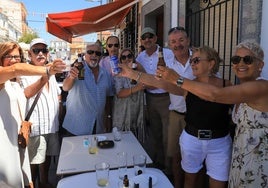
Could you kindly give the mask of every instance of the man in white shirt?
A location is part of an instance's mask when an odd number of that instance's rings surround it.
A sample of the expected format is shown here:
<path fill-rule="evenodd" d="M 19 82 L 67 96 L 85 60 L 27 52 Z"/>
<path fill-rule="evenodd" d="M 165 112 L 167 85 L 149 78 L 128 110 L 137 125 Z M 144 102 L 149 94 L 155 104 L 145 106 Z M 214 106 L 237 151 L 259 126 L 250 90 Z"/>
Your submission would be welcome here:
<path fill-rule="evenodd" d="M 48 173 L 50 164 L 51 156 L 59 156 L 59 148 L 60 148 L 58 136 L 59 124 L 59 107 L 60 97 L 61 91 L 56 81 L 55 75 L 45 76 L 27 76 L 21 77 L 21 85 L 24 89 L 24 93 L 27 99 L 27 110 L 28 112 L 39 90 L 41 93 L 40 97 L 36 105 L 30 118 L 30 122 L 32 122 L 31 133 L 28 147 L 31 166 L 32 177 L 34 182 L 35 182 L 39 172 L 40 187 L 49 187 L 51 186 L 48 181 Z M 46 42 L 42 38 L 37 38 L 32 40 L 30 44 L 30 49 L 28 53 L 30 60 L 30 64 L 37 66 L 45 66 L 48 62 L 48 58 L 49 56 Z"/>
<path fill-rule="evenodd" d="M 186 111 L 186 105 L 184 96 L 175 95 L 170 93 L 170 99 L 171 103 L 169 106 L 169 115 L 168 136 L 167 157 L 169 162 L 171 161 L 172 170 L 174 179 L 174 186 L 177 188 L 183 187 L 184 178 L 182 169 L 180 164 L 181 156 L 178 142 L 181 134 L 186 124 L 184 119 Z M 186 78 L 192 79 L 194 78 L 191 67 L 190 62 L 191 55 L 190 44 L 190 40 L 186 31 L 183 27 L 174 27 L 169 30 L 168 35 L 168 41 L 169 47 L 172 51 L 174 55 L 174 59 L 165 63 L 170 68 L 174 70 L 182 76 Z"/>
<path fill-rule="evenodd" d="M 149 154 L 157 168 L 164 169 L 166 168 L 166 158 L 167 138 L 168 116 L 169 112 L 168 108 L 170 101 L 169 94 L 165 90 L 152 87 L 146 87 L 146 101 L 148 114 L 149 126 L 149 140 L 151 147 L 147 149 Z M 141 42 L 145 49 L 137 56 L 136 61 L 142 65 L 145 70 L 147 74 L 155 74 L 157 67 L 158 60 L 159 46 L 156 42 L 157 42 L 157 37 L 155 32 L 151 27 L 146 27 L 142 30 L 141 37 Z M 169 49 L 163 48 L 164 62 L 171 61 L 167 59 L 173 59 L 173 54 Z"/>

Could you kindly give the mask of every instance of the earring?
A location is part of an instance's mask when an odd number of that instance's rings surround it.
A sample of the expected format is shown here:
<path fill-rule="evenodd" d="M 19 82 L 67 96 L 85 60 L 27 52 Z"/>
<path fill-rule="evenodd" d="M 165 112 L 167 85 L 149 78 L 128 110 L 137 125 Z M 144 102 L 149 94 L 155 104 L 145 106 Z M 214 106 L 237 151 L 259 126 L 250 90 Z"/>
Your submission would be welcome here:
<path fill-rule="evenodd" d="M 260 69 L 259 67 L 259 71 L 262 71 L 261 67 Z"/>

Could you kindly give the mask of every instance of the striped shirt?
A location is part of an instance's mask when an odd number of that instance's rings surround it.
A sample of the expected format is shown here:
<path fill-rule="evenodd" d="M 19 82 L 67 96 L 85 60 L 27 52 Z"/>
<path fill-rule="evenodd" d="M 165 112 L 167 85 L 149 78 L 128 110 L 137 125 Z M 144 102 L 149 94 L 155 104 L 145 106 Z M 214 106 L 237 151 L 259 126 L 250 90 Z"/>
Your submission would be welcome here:
<path fill-rule="evenodd" d="M 39 99 L 34 109 L 29 121 L 32 122 L 31 132 L 31 136 L 35 136 L 45 134 L 54 133 L 58 131 L 59 129 L 59 100 L 58 98 L 61 93 L 61 91 L 57 83 L 54 75 L 52 75 L 49 79 L 49 88 L 43 88 Z M 23 76 L 20 81 L 21 85 L 24 89 L 30 85 L 31 85 L 41 78 L 40 76 Z M 36 95 L 27 100 L 27 106 L 26 111 L 28 112 L 36 96 Z"/>

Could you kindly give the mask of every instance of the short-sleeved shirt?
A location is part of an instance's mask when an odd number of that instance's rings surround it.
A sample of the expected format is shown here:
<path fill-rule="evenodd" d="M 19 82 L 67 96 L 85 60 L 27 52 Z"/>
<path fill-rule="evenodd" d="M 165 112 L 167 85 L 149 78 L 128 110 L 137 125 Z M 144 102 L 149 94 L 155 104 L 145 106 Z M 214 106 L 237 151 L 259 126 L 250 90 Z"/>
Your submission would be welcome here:
<path fill-rule="evenodd" d="M 41 94 L 36 106 L 35 107 L 30 118 L 30 122 L 32 122 L 31 131 L 31 136 L 35 136 L 44 134 L 55 133 L 59 130 L 59 98 L 58 98 L 61 93 L 61 90 L 57 83 L 54 75 L 51 75 L 49 79 L 49 84 L 48 88 L 43 87 Z M 20 79 L 20 83 L 23 88 L 25 88 L 34 83 L 38 81 L 41 77 L 42 76 L 22 76 Z M 27 110 L 28 112 L 33 103 L 36 96 L 36 95 L 28 99 L 27 104 Z"/>
<path fill-rule="evenodd" d="M 190 57 L 188 60 L 185 65 L 183 65 L 177 60 L 176 59 L 174 55 L 174 58 L 169 61 L 166 62 L 166 66 L 174 70 L 181 76 L 185 78 L 191 79 L 191 80 L 195 78 L 193 75 L 192 69 L 190 63 Z M 174 110 L 178 112 L 182 112 L 182 113 L 186 112 L 186 105 L 184 96 L 181 96 L 169 93 L 171 102 L 169 106 L 169 110 Z M 189 52 L 191 56 L 191 51 L 189 51 Z"/>
<path fill-rule="evenodd" d="M 89 67 L 85 63 L 85 76 L 84 80 L 75 80 L 73 87 L 69 90 L 66 103 L 66 114 L 64 119 L 63 126 L 66 129 L 71 133 L 75 135 L 81 135 L 92 134 L 93 129 L 96 122 L 96 133 L 104 133 L 104 127 L 103 118 L 106 101 L 106 97 L 113 95 L 112 85 L 109 73 L 101 67 L 99 67 L 99 74 L 96 82 L 93 73 Z"/>

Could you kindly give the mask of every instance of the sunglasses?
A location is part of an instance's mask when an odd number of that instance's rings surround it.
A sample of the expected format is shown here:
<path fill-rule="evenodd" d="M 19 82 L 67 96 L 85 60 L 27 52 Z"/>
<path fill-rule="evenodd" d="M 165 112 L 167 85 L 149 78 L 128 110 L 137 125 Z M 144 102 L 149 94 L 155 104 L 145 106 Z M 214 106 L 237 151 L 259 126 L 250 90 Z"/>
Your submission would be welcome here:
<path fill-rule="evenodd" d="M 101 56 L 101 52 L 99 51 L 87 50 L 87 54 L 91 55 L 95 53 L 96 56 Z"/>
<path fill-rule="evenodd" d="M 107 44 L 108 48 L 112 48 L 113 46 L 117 48 L 119 47 L 119 44 L 117 43 L 113 44 Z"/>
<path fill-rule="evenodd" d="M 171 28 L 168 32 L 168 34 L 169 36 L 172 32 L 177 31 L 182 31 L 186 32 L 185 28 L 183 27 L 175 27 Z"/>
<path fill-rule="evenodd" d="M 141 39 L 144 40 L 147 38 L 151 39 L 155 36 L 153 34 L 149 33 L 147 34 L 145 34 L 141 36 Z"/>
<path fill-rule="evenodd" d="M 121 60 L 126 60 L 126 58 L 131 59 L 133 58 L 133 55 L 131 54 L 127 54 L 129 55 L 121 55 Z"/>
<path fill-rule="evenodd" d="M 33 53 L 36 55 L 40 53 L 41 51 L 43 54 L 48 53 L 48 49 L 44 48 L 39 48 L 41 49 L 35 48 L 37 49 L 32 49 Z"/>
<path fill-rule="evenodd" d="M 209 59 L 205 59 L 200 57 L 196 57 L 191 59 L 190 60 L 190 65 L 193 65 L 191 64 L 195 65 L 199 63 L 199 62 L 203 60 L 204 61 Z"/>
<path fill-rule="evenodd" d="M 248 56 L 250 55 L 242 57 L 238 56 L 235 56 L 231 57 L 231 60 L 232 64 L 236 64 L 235 65 L 240 63 L 241 59 L 242 59 L 245 64 L 248 65 L 252 64 L 254 60 L 254 57 L 252 56 Z"/>
<path fill-rule="evenodd" d="M 14 58 L 16 60 L 21 60 L 22 57 L 19 55 L 13 55 L 15 56 L 9 55 L 4 56 L 5 59 L 12 60 Z"/>

